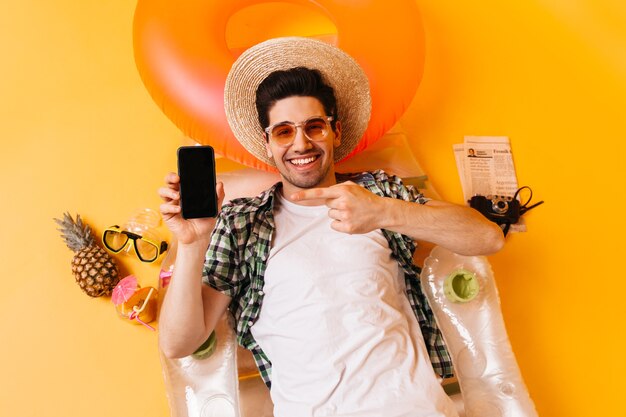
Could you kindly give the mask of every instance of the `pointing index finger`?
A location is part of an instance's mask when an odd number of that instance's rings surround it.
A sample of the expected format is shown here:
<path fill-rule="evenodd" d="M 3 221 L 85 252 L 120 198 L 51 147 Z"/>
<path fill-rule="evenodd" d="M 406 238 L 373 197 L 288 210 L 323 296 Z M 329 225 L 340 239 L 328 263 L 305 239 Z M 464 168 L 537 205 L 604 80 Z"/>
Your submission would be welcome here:
<path fill-rule="evenodd" d="M 339 196 L 339 193 L 331 187 L 327 188 L 313 188 L 305 190 L 300 191 L 291 195 L 292 201 L 302 201 L 315 200 L 335 198 Z"/>

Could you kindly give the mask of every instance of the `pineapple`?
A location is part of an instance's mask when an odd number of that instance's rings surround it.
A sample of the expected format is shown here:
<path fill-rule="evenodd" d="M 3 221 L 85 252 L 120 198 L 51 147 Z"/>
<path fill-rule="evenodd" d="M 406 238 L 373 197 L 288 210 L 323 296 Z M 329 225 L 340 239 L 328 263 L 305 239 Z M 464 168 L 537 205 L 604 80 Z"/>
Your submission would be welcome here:
<path fill-rule="evenodd" d="M 113 258 L 103 249 L 96 244 L 93 233 L 88 225 L 84 225 L 78 214 L 75 221 L 69 213 L 64 213 L 63 219 L 54 219 L 59 226 L 62 237 L 69 248 L 76 254 L 72 260 L 72 269 L 76 282 L 86 294 L 92 297 L 109 296 L 119 280 L 118 268 Z"/>

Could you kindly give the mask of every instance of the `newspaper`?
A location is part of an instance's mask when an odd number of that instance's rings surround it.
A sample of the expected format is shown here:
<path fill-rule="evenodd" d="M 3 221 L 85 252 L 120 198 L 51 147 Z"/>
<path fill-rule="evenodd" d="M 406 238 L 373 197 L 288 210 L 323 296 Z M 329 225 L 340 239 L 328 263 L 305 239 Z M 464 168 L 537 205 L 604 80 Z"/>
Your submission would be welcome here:
<path fill-rule="evenodd" d="M 460 178 L 464 199 L 467 203 L 474 195 L 489 196 L 495 195 L 513 197 L 518 189 L 518 185 L 510 143 L 508 137 L 498 136 L 491 137 L 483 136 L 465 136 L 463 144 L 453 145 L 456 163 Z M 511 231 L 525 231 L 526 228 L 522 218 L 518 223 L 511 226 Z"/>

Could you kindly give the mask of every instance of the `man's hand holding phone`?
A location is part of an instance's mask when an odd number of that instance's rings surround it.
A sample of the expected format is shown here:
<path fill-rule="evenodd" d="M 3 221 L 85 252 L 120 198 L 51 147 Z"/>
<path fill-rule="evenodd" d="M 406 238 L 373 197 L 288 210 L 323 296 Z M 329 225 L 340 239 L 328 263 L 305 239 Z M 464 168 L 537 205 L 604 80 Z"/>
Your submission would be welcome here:
<path fill-rule="evenodd" d="M 205 241 L 207 242 L 216 222 L 216 218 L 206 218 L 184 219 L 181 214 L 180 195 L 180 178 L 176 173 L 170 172 L 165 176 L 165 186 L 160 188 L 158 192 L 163 202 L 160 207 L 160 211 L 164 221 L 169 229 L 176 237 L 180 244 L 190 244 L 199 241 Z M 218 210 L 220 209 L 224 196 L 223 182 L 216 183 L 216 190 L 218 201 Z"/>
<path fill-rule="evenodd" d="M 159 194 L 164 202 L 161 206 L 161 213 L 166 224 L 182 245 L 197 242 L 207 242 L 215 224 L 215 219 L 221 206 L 224 197 L 223 184 L 216 181 L 214 152 L 210 146 L 186 146 L 178 149 L 178 174 L 170 173 L 165 178 L 166 186 L 159 189 Z"/>

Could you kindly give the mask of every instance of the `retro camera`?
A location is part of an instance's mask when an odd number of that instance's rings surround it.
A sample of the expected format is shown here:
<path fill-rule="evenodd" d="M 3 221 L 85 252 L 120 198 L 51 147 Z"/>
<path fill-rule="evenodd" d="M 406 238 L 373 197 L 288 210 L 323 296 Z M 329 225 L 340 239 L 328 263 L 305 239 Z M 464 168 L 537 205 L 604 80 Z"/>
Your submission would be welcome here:
<path fill-rule="evenodd" d="M 518 222 L 520 217 L 520 205 L 519 201 L 511 197 L 494 195 L 483 196 L 477 195 L 478 196 L 473 196 L 469 202 L 471 207 L 477 210 L 490 220 L 498 224 L 513 224 Z"/>

